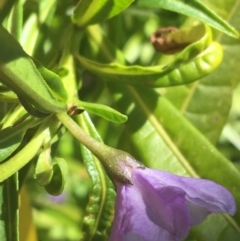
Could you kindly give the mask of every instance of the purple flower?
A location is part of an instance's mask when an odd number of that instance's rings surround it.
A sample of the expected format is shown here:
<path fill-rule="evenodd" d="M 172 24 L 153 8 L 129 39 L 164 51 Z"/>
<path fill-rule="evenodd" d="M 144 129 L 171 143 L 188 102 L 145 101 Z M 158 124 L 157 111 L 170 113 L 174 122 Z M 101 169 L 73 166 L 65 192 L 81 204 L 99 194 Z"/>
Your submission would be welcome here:
<path fill-rule="evenodd" d="M 126 183 L 115 182 L 117 191 L 117 195 L 115 207 L 115 216 L 109 241 L 179 241 L 185 239 L 188 234 L 190 227 L 198 224 L 204 220 L 208 214 L 224 212 L 233 215 L 236 211 L 236 206 L 235 201 L 230 192 L 223 187 L 211 181 L 202 179 L 183 177 L 177 176 L 166 172 L 144 168 L 134 168 L 131 172 L 131 180 L 132 184 Z"/>

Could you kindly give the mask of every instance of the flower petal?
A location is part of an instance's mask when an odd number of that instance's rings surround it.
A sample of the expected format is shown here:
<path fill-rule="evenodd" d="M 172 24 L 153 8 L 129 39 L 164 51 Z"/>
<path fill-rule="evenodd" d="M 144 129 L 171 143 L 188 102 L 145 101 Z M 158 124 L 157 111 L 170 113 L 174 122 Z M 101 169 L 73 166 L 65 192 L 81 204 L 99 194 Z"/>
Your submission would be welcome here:
<path fill-rule="evenodd" d="M 225 188 L 218 184 L 208 180 L 188 177 L 182 177 L 162 171 L 154 170 L 146 168 L 146 169 L 140 171 L 145 173 L 146 177 L 149 181 L 154 187 L 158 187 L 160 182 L 161 185 L 172 186 L 178 187 L 184 190 L 187 194 L 186 198 L 188 201 L 206 208 L 208 210 L 213 213 L 225 212 L 234 215 L 236 211 L 236 204 L 234 199 L 231 193 Z"/>
<path fill-rule="evenodd" d="M 195 204 L 190 202 L 187 202 L 189 210 L 190 221 L 190 225 L 193 226 L 197 225 L 204 221 L 206 218 L 211 212 L 206 208 Z"/>
<path fill-rule="evenodd" d="M 161 185 L 157 188 L 155 188 L 149 183 L 147 178 L 140 172 L 134 172 L 133 170 L 132 175 L 133 184 L 138 188 L 142 195 L 142 197 L 146 206 L 146 211 L 150 220 L 152 221 L 160 227 L 165 229 L 169 232 L 169 236 L 167 240 L 180 240 L 184 239 L 187 235 L 190 227 L 189 212 L 188 207 L 185 200 L 185 193 L 182 189 L 175 187 L 161 186 Z M 169 239 L 170 235 L 172 237 Z"/>
<path fill-rule="evenodd" d="M 117 184 L 117 198 L 115 206 L 115 216 L 111 234 L 109 241 L 134 241 L 136 240 L 153 241 L 161 239 L 161 241 L 177 241 L 186 237 L 189 227 L 189 219 L 186 215 L 188 214 L 188 209 L 183 196 L 184 194 L 180 189 L 180 193 L 171 190 L 162 190 L 162 194 L 166 194 L 167 199 L 162 198 L 147 181 L 140 178 L 132 185 L 123 185 Z M 181 230 L 177 227 L 182 226 L 181 220 L 184 215 L 187 221 Z M 174 218 L 177 215 L 179 219 Z"/>

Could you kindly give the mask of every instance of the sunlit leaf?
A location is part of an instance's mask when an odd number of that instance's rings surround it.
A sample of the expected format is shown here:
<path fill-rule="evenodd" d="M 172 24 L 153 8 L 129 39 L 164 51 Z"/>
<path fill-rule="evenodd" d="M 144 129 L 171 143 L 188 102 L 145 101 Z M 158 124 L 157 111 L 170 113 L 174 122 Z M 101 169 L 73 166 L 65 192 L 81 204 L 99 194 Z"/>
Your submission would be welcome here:
<path fill-rule="evenodd" d="M 223 34 L 217 34 L 215 39 L 222 44 L 224 53 L 223 54 L 223 61 L 220 65 L 211 75 L 207 76 L 191 85 L 178 88 L 171 88 L 167 89 L 166 97 L 185 115 L 188 120 L 190 120 L 214 145 L 218 140 L 221 132 L 228 118 L 228 116 L 232 102 L 232 92 L 233 90 L 239 82 L 240 69 L 237 67 L 240 60 L 240 39 L 234 39 Z M 220 2 L 218 7 L 222 9 L 222 14 L 226 16 L 229 15 L 229 21 L 240 30 L 238 25 L 240 8 L 238 3 L 240 1 L 228 2 L 228 10 L 223 10 L 225 5 L 224 2 Z"/>
<path fill-rule="evenodd" d="M 15 0 L 2 0 L 0 4 L 0 23 L 1 25 L 4 19 L 9 13 L 11 9 L 14 4 Z"/>
<path fill-rule="evenodd" d="M 1 45 L 4 51 L 1 52 L 0 59 L 0 71 L 1 81 L 7 86 L 11 89 L 20 97 L 28 101 L 38 109 L 43 112 L 48 113 L 52 113 L 60 111 L 66 110 L 66 106 L 65 103 L 57 100 L 52 92 L 50 87 L 46 83 L 32 60 L 23 50 L 17 41 L 2 27 L 0 27 Z M 56 90 L 57 92 L 58 86 Z"/>
<path fill-rule="evenodd" d="M 170 0 L 159 1 L 153 0 L 138 0 L 138 6 L 144 7 L 161 8 L 172 11 L 196 18 L 225 33 L 229 35 L 234 37 L 238 37 L 239 35 L 238 31 L 235 29 L 215 13 L 205 6 L 201 1 L 197 0 L 186 1 L 182 0 Z"/>
<path fill-rule="evenodd" d="M 122 123 L 126 121 L 127 121 L 127 116 L 122 114 L 119 112 L 105 105 L 92 103 L 87 102 L 79 101 L 79 107 L 83 107 L 85 109 L 89 112 L 97 115 L 100 116 L 109 121 L 117 123 Z"/>
<path fill-rule="evenodd" d="M 123 10 L 129 6 L 134 0 L 120 0 L 122 1 L 114 0 L 81 0 L 76 7 L 72 16 L 72 21 L 76 24 L 82 27 L 83 26 L 89 24 L 91 24 L 103 21 L 116 15 Z"/>
<path fill-rule="evenodd" d="M 76 54 L 76 57 L 81 64 L 87 69 L 93 72 L 103 78 L 110 81 L 114 81 L 117 83 L 122 83 L 131 85 L 135 85 L 153 87 L 162 87 L 185 84 L 192 82 L 206 75 L 214 70 L 219 64 L 222 58 L 222 51 L 220 46 L 216 43 L 208 44 L 211 40 L 211 33 L 209 28 L 199 25 L 187 31 L 183 30 L 179 30 L 180 34 L 177 38 L 184 39 L 189 39 L 190 42 L 194 41 L 191 36 L 193 35 L 198 38 L 191 44 L 178 54 L 176 56 L 173 61 L 161 66 L 151 66 L 147 67 L 137 66 L 127 66 L 116 63 L 104 64 L 93 61 Z M 196 31 L 199 33 L 196 35 Z"/>
<path fill-rule="evenodd" d="M 102 64 L 85 58 L 79 55 L 76 57 L 81 64 L 87 69 L 98 75 L 105 80 L 131 85 L 151 87 L 168 87 L 170 86 L 187 84 L 195 81 L 205 76 L 213 71 L 220 63 L 222 59 L 222 51 L 221 47 L 218 43 L 214 42 L 200 54 L 183 62 L 174 66 L 174 63 L 170 63 L 170 68 L 168 65 L 162 66 L 145 67 L 137 66 L 126 66 L 114 63 L 110 64 Z"/>

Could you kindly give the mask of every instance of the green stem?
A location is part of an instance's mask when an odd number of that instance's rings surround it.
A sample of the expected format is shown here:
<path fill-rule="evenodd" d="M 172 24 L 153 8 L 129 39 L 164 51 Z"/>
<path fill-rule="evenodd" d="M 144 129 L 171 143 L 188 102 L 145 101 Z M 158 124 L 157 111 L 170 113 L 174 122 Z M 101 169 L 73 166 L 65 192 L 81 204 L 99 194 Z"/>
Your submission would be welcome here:
<path fill-rule="evenodd" d="M 67 113 L 60 113 L 56 114 L 57 117 L 62 123 L 69 131 L 73 136 L 85 146 L 96 156 L 102 158 L 100 159 L 104 158 L 103 155 L 104 152 L 108 152 L 108 147 L 102 143 L 101 143 L 97 141 L 93 138 L 84 132 L 80 126 L 74 121 L 72 119 Z"/>
<path fill-rule="evenodd" d="M 120 150 L 109 147 L 104 144 L 97 141 L 93 138 L 84 132 L 80 126 L 74 121 L 72 119 L 67 113 L 59 113 L 55 115 L 62 123 L 71 133 L 74 137 L 78 140 L 92 152 L 101 162 L 109 176 L 114 180 L 119 182 L 126 183 L 131 183 L 131 168 L 143 168 L 143 166 L 135 160 L 132 156 L 127 153 Z"/>

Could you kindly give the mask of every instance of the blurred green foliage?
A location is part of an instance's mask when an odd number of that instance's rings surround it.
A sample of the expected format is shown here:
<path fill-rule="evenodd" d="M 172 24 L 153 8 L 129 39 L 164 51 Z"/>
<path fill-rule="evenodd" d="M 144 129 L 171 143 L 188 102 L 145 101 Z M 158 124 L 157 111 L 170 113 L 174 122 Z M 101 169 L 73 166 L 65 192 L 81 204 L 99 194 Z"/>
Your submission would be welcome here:
<path fill-rule="evenodd" d="M 66 106 L 81 115 L 73 118 L 86 132 L 107 144 L 127 151 L 151 168 L 162 169 L 181 175 L 194 176 L 211 179 L 227 187 L 233 194 L 240 206 L 239 186 L 240 182 L 240 110 L 239 106 L 240 92 L 239 84 L 240 41 L 235 30 L 227 22 L 239 30 L 240 0 L 222 0 L 217 2 L 212 0 L 196 1 L 123 1 L 121 6 L 115 1 L 107 1 L 110 5 L 98 9 L 91 15 L 92 1 L 83 1 L 83 5 L 74 0 L 19 0 L 15 1 L 1 1 L 0 6 L 0 22 L 17 40 L 5 41 L 9 48 L 4 52 L 0 49 L 1 70 L 0 81 L 0 112 L 1 122 L 0 143 L 1 177 L 9 171 L 8 177 L 14 173 L 15 167 L 19 172 L 19 177 L 15 174 L 8 179 L 21 188 L 25 184 L 31 199 L 33 215 L 39 241 L 77 241 L 84 237 L 88 240 L 107 240 L 112 219 L 114 196 L 114 188 L 98 162 L 54 117 L 54 113 L 64 110 Z M 174 26 L 180 29 L 190 29 L 203 22 L 212 27 L 212 36 L 202 44 L 202 38 L 190 43 L 187 48 L 173 55 L 165 55 L 154 50 L 150 40 L 150 35 L 160 27 Z M 220 215 L 212 215 L 202 224 L 192 229 L 186 241 L 237 241 L 240 237 L 240 211 L 233 218 Z M 62 157 L 68 165 L 67 179 L 63 192 L 57 196 L 49 195 L 43 187 L 37 184 L 35 167 L 43 152 L 47 161 L 48 176 L 51 180 L 55 157 Z M 165 70 L 163 77 L 169 77 L 170 70 L 176 72 L 188 63 L 190 67 L 180 76 L 182 81 L 180 86 L 174 86 L 170 83 L 167 87 L 152 89 L 146 86 L 131 87 L 132 79 L 136 82 L 146 76 L 152 67 Z M 223 61 L 214 72 L 212 67 L 205 77 L 198 75 L 199 80 L 193 78 L 195 69 L 191 65 L 197 58 L 201 58 L 212 41 L 220 42 L 224 54 Z M 16 62 L 11 67 L 6 59 L 7 51 L 12 52 L 10 41 L 27 59 L 27 63 L 37 72 L 39 88 L 26 80 L 29 72 L 27 65 Z M 1 240 L 16 241 L 6 236 L 5 221 L 3 217 L 0 221 Z M 58 74 L 56 82 L 39 70 L 36 60 L 40 62 L 52 76 Z M 6 203 L 2 189 L 6 181 L 1 183 L 1 203 L 9 211 L 16 203 Z M 27 149 L 37 135 L 39 139 L 39 147 Z M 80 114 L 84 109 L 89 111 L 89 119 Z M 86 59 L 85 64 L 78 60 L 80 55 Z M 197 41 L 200 41 L 201 49 L 195 48 Z M 16 68 L 20 71 L 17 76 L 13 76 Z M 89 211 L 89 203 L 93 203 L 92 209 L 98 209 Z M 95 188 L 99 182 L 99 190 L 94 194 Z M 119 71 L 119 80 L 115 75 L 115 71 Z M 10 73 L 4 69 L 5 65 L 10 69 Z M 109 73 L 103 73 L 104 65 Z M 59 102 L 64 108 L 57 109 Z M 18 192 L 18 188 L 13 193 L 15 198 Z M 25 83 L 30 90 L 25 92 Z M 117 82 L 122 78 L 124 85 Z M 87 63 L 94 63 L 91 69 Z M 170 11 L 168 5 L 174 3 Z M 29 119 L 28 112 L 34 116 Z M 95 1 L 101 5 L 104 1 Z M 89 22 L 97 24 L 87 26 Z M 115 66 L 116 70 L 111 70 L 111 66 Z M 123 70 L 127 69 L 123 79 Z M 53 116 L 45 117 L 50 112 Z M 86 19 L 80 20 L 83 14 Z M 14 159 L 18 153 L 20 158 Z M 65 177 L 60 180 L 65 183 Z M 178 10 L 178 3 L 182 5 Z M 38 120 L 39 115 L 44 118 Z M 24 51 L 20 50 L 20 44 Z M 138 73 L 140 67 L 142 72 Z"/>

